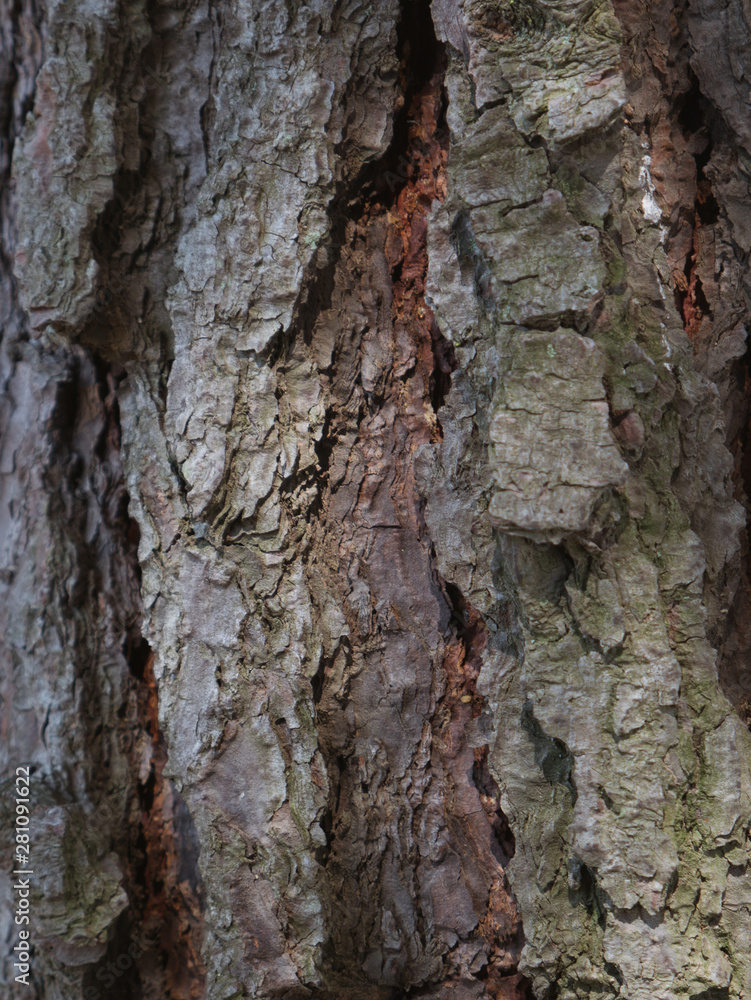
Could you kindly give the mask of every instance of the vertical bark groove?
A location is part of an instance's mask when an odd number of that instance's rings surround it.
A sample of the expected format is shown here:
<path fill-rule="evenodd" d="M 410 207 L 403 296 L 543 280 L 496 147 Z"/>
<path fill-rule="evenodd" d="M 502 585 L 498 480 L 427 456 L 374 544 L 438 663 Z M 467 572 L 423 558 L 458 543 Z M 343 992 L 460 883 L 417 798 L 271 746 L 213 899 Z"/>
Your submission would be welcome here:
<path fill-rule="evenodd" d="M 397 35 L 401 64 L 401 105 L 389 150 L 360 177 L 359 201 L 348 203 L 347 239 L 338 244 L 332 287 L 314 323 L 307 321 L 304 342 L 313 348 L 328 337 L 333 317 L 353 314 L 348 298 L 355 273 L 355 288 L 372 287 L 384 306 L 353 344 L 336 340 L 335 363 L 320 372 L 333 404 L 316 453 L 324 460 L 317 473 L 330 476 L 322 500 L 308 507 L 307 516 L 321 517 L 309 563 L 314 581 L 324 563 L 335 578 L 359 563 L 369 592 L 370 612 L 350 618 L 347 651 L 324 661 L 313 682 L 322 746 L 331 784 L 326 849 L 321 853 L 335 897 L 343 900 L 331 915 L 332 938 L 327 947 L 332 985 L 350 995 L 417 987 L 417 995 L 439 995 L 435 990 L 470 989 L 473 996 L 525 996 L 525 981 L 515 973 L 523 936 L 502 866 L 505 862 L 497 831 L 504 824 L 482 750 L 466 746 L 466 728 L 480 717 L 482 701 L 474 690 L 483 642 L 478 616 L 462 604 L 461 640 L 448 620 L 452 609 L 433 568 L 411 464 L 420 446 L 441 438 L 436 413 L 450 387 L 454 350 L 438 331 L 423 294 L 427 267 L 427 220 L 432 202 L 445 196 L 444 171 L 448 145 L 443 84 L 446 56 L 434 36 L 427 3 L 405 5 Z M 429 699 L 417 714 L 424 720 L 413 734 L 393 732 L 392 708 L 382 708 L 364 687 L 355 702 L 355 731 L 349 721 L 347 687 L 364 671 L 384 671 L 403 698 Z M 440 964 L 426 959 L 430 951 L 445 951 L 425 892 L 442 893 L 440 921 L 450 921 L 451 900 L 466 909 L 466 890 L 444 879 L 457 863 L 469 887 L 474 914 Z M 434 866 L 417 861 L 428 852 L 421 813 L 442 803 L 446 859 L 434 858 Z M 432 781 L 439 802 L 404 811 L 393 793 L 406 782 L 427 789 Z M 363 851 L 384 821 L 400 831 L 401 851 L 388 846 L 380 861 Z M 367 749 L 351 753 L 369 711 L 382 719 L 382 729 L 372 729 L 377 763 L 369 764 Z M 384 897 L 384 864 L 414 898 L 412 917 L 404 899 Z M 390 931 L 373 918 L 385 911 L 394 922 Z M 373 359 L 361 381 L 355 374 L 363 359 Z M 404 751 L 418 756 L 402 776 Z M 383 576 L 392 559 L 402 568 L 396 576 Z M 482 774 L 482 795 L 471 779 L 476 767 Z M 367 479 L 363 477 L 360 455 L 369 460 Z M 379 794 L 379 787 L 394 797 L 389 805 Z M 394 703 L 394 693 L 382 692 L 380 700 Z M 414 641 L 431 651 L 427 660 Z M 415 681 L 409 677 L 409 663 L 414 661 Z M 351 427 L 360 428 L 352 443 Z"/>
<path fill-rule="evenodd" d="M 640 62 L 627 59 L 633 96 L 627 109 L 632 129 L 649 141 L 652 151 L 651 172 L 668 220 L 665 242 L 676 306 L 692 345 L 698 369 L 717 383 L 727 427 L 727 444 L 734 457 L 736 496 L 747 511 L 747 524 L 740 540 L 741 554 L 720 586 L 723 617 L 712 626 L 713 642 L 719 650 L 719 675 L 723 689 L 746 723 L 750 724 L 751 675 L 746 654 L 751 646 L 748 609 L 749 579 L 748 538 L 748 479 L 745 473 L 747 428 L 751 417 L 745 371 L 748 266 L 744 246 L 746 214 L 736 197 L 747 140 L 730 126 L 734 112 L 732 101 L 718 105 L 713 98 L 717 88 L 703 83 L 717 72 L 702 53 L 700 13 L 690 1 L 670 10 L 670 41 L 665 41 L 665 19 L 644 22 L 629 3 L 616 3 L 616 11 L 624 24 L 627 45 L 638 36 L 644 39 Z M 736 592 L 735 572 L 742 578 Z"/>

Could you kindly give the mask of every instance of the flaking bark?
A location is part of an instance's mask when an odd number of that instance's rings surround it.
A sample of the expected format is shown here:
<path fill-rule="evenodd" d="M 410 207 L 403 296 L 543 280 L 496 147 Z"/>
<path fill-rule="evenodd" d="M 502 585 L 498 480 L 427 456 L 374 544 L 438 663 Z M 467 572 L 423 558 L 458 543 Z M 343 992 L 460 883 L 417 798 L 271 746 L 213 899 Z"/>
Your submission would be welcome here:
<path fill-rule="evenodd" d="M 22 761 L 33 762 L 34 996 L 39 998 L 363 998 L 745 998 L 751 995 L 749 852 L 751 785 L 747 506 L 748 131 L 742 85 L 747 33 L 741 4 L 467 0 L 223 4 L 68 0 L 0 6 L 3 336 L 0 357 L 4 775 Z M 6 954 L 15 943 L 11 882 L 0 874 Z M 10 997 L 26 996 L 7 960 L 0 974 Z"/>

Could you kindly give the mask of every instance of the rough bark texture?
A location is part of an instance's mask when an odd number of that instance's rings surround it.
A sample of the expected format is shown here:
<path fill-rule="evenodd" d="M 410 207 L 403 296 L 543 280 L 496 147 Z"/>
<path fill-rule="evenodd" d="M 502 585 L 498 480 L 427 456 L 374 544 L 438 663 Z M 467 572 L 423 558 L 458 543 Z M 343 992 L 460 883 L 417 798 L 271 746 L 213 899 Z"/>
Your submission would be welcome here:
<path fill-rule="evenodd" d="M 33 989 L 15 983 L 11 957 L 0 975 L 10 998 L 402 998 L 751 998 L 749 843 L 751 808 L 751 568 L 745 523 L 751 470 L 746 316 L 749 308 L 751 133 L 746 104 L 749 27 L 742 1 L 479 0 L 172 2 L 0 0 L 0 167 L 2 178 L 0 474 L 3 775 L 32 762 Z M 12 877 L 0 873 L 0 937 L 10 957 L 15 940 Z M 12 779 L 3 798 L 3 857 L 12 857 Z"/>

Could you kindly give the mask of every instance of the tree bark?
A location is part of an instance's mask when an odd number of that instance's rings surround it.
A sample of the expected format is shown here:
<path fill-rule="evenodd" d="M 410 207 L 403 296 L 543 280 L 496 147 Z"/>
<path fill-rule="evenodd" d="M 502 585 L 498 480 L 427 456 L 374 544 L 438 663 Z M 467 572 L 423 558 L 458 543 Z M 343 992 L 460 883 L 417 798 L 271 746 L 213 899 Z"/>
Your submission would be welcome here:
<path fill-rule="evenodd" d="M 0 471 L 3 777 L 2 980 L 10 998 L 130 998 L 444 1000 L 751 998 L 749 843 L 751 816 L 751 610 L 747 518 L 751 455 L 747 447 L 751 138 L 745 87 L 750 32 L 741 0 L 416 0 L 205 3 L 201 0 L 0 0 L 2 193 Z M 18 924 L 23 836 L 17 767 L 30 766 L 30 924 Z M 29 986 L 18 980 L 18 933 L 28 926 L 32 948 Z"/>

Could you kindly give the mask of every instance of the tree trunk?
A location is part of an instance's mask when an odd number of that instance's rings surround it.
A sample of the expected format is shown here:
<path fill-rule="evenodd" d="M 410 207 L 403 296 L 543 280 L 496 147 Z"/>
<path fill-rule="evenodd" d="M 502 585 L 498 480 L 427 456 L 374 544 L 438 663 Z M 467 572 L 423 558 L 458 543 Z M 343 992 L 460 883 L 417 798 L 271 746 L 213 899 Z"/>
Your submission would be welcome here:
<path fill-rule="evenodd" d="M 216 5 L 197 0 L 1 0 L 2 440 L 0 459 L 3 787 L 0 935 L 6 996 L 38 998 L 444 1000 L 751 998 L 749 842 L 751 815 L 751 591 L 746 514 L 751 465 L 746 317 L 749 305 L 751 135 L 746 98 L 750 33 L 742 0 L 379 0 L 263 0 Z M 32 945 L 28 977 L 18 941 Z"/>

